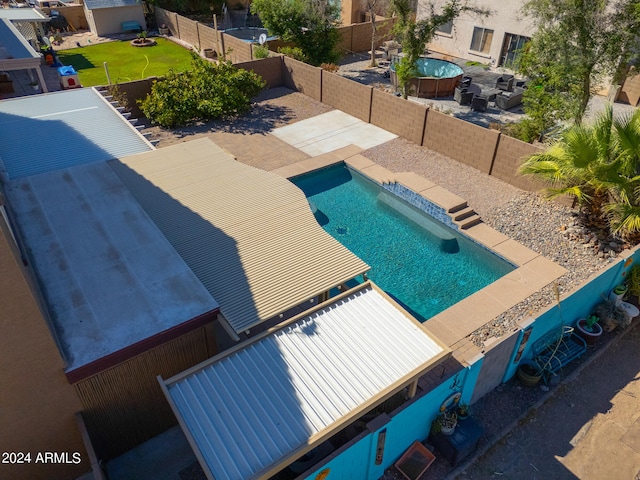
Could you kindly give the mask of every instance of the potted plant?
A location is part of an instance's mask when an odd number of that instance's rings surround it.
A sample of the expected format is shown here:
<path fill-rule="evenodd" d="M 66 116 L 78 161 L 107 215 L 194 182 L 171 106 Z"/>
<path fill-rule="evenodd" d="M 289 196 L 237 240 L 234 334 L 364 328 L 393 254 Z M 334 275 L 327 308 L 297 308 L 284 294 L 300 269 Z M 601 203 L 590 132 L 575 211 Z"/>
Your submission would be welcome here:
<path fill-rule="evenodd" d="M 452 435 L 457 425 L 457 415 L 455 411 L 451 410 L 440 413 L 436 418 L 432 427 L 432 432 L 435 433 L 441 432 L 444 435 Z"/>
<path fill-rule="evenodd" d="M 542 373 L 538 366 L 532 362 L 526 361 L 521 363 L 518 367 L 517 372 L 517 377 L 520 383 L 525 386 L 536 386 L 539 382 L 542 377 Z"/>
<path fill-rule="evenodd" d="M 621 302 L 626 294 L 627 292 L 627 286 L 623 284 L 619 284 L 621 285 L 618 285 L 613 289 L 609 295 L 609 299 L 615 302 L 616 304 Z"/>
<path fill-rule="evenodd" d="M 467 404 L 463 403 L 459 403 L 456 410 L 457 417 L 459 421 L 463 421 L 469 417 L 469 408 Z"/>
<path fill-rule="evenodd" d="M 603 332 L 603 330 L 599 323 L 600 318 L 596 315 L 591 315 L 586 318 L 579 319 L 576 324 L 576 330 L 578 334 L 584 339 L 587 345 L 591 345 L 595 344 L 599 337 Z"/>
<path fill-rule="evenodd" d="M 164 24 L 162 24 L 159 28 L 159 34 L 162 35 L 169 35 L 169 28 Z"/>

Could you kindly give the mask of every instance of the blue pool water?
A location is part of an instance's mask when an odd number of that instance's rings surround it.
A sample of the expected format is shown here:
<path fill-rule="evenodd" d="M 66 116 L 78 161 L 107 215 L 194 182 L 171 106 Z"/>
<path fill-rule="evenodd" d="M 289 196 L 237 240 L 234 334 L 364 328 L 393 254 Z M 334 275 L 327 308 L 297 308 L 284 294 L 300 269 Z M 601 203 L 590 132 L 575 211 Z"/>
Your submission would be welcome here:
<path fill-rule="evenodd" d="M 484 287 L 513 270 L 514 266 L 472 241 L 410 205 L 347 167 L 340 165 L 295 178 L 293 182 L 305 192 L 318 221 L 326 231 L 370 265 L 369 278 L 405 306 L 418 318 L 424 321 Z"/>

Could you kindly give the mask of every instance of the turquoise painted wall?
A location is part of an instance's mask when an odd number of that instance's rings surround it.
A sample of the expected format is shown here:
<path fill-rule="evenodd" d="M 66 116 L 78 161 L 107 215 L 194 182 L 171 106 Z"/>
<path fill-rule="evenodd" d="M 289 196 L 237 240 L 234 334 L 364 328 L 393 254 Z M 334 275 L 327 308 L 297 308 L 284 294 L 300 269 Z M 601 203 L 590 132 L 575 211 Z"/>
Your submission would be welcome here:
<path fill-rule="evenodd" d="M 432 422 L 439 411 L 441 404 L 452 394 L 463 390 L 463 399 L 467 389 L 469 398 L 474 389 L 468 389 L 465 384 L 471 373 L 471 368 L 465 368 L 455 376 L 425 395 L 415 399 L 412 403 L 402 410 L 394 413 L 388 423 L 375 432 L 368 435 L 353 446 L 330 461 L 307 478 L 312 480 L 321 472 L 329 467 L 330 473 L 326 480 L 335 480 L 348 479 L 356 480 L 363 479 L 372 480 L 380 478 L 386 469 L 395 463 L 415 440 L 423 441 L 428 437 Z M 386 429 L 386 439 L 383 460 L 381 465 L 375 465 L 375 461 L 378 433 L 381 429 Z M 477 372 L 473 369 L 473 382 L 477 377 Z"/>

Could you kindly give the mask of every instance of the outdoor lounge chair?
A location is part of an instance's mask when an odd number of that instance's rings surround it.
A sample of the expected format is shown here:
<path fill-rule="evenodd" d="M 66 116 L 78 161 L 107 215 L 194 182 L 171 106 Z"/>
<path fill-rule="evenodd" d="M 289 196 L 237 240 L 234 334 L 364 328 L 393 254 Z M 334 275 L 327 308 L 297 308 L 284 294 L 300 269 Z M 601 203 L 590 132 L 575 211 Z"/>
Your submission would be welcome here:
<path fill-rule="evenodd" d="M 495 103 L 497 107 L 503 110 L 508 110 L 517 106 L 522 103 L 523 93 L 524 89 L 517 88 L 512 92 L 502 92 L 496 96 Z"/>
<path fill-rule="evenodd" d="M 470 76 L 463 76 L 461 80 L 460 87 L 464 88 L 468 88 L 471 85 L 472 81 L 472 77 Z"/>
<path fill-rule="evenodd" d="M 466 88 L 456 87 L 454 91 L 454 99 L 458 104 L 463 105 L 470 105 L 474 95 L 473 92 L 469 92 Z"/>
<path fill-rule="evenodd" d="M 513 88 L 514 80 L 514 76 L 509 74 L 502 74 L 496 81 L 496 88 L 505 91 L 511 91 Z"/>
<path fill-rule="evenodd" d="M 476 111 L 478 111 L 485 112 L 488 106 L 488 101 L 489 101 L 487 97 L 483 95 L 477 95 L 475 96 L 474 96 L 471 102 L 471 110 Z"/>

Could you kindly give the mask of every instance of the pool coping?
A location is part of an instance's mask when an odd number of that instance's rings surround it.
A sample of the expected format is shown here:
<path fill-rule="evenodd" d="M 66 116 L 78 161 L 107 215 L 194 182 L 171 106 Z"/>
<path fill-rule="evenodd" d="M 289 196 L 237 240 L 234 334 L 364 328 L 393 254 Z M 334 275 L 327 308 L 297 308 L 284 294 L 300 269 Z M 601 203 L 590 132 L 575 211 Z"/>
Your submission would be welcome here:
<path fill-rule="evenodd" d="M 517 266 L 514 270 L 487 286 L 443 311 L 422 324 L 424 328 L 450 347 L 464 340 L 472 333 L 490 322 L 498 316 L 566 273 L 566 269 L 494 229 L 480 220 L 467 228 L 458 228 L 459 232 Z M 307 159 L 270 171 L 288 179 L 342 162 L 366 177 L 382 186 L 385 183 L 397 183 L 416 193 L 432 203 L 442 208 L 454 221 L 456 212 L 469 207 L 465 200 L 424 177 L 413 172 L 392 172 L 360 154 L 363 150 L 353 144 L 332 152 Z M 472 359 L 465 356 L 464 360 L 468 363 Z"/>

